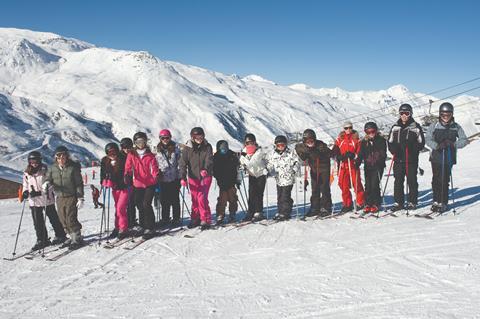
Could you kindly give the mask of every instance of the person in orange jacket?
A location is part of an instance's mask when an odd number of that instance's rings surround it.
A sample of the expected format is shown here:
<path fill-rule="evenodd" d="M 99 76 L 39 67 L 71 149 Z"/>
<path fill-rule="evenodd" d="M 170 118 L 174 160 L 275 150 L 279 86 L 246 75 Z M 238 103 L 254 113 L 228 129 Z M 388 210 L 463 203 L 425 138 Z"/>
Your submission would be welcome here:
<path fill-rule="evenodd" d="M 344 130 L 340 133 L 335 142 L 334 150 L 339 168 L 339 174 L 338 176 L 340 189 L 342 190 L 342 198 L 343 206 L 341 212 L 343 213 L 353 211 L 353 203 L 350 189 L 353 182 L 353 188 L 356 193 L 357 210 L 363 208 L 364 204 L 364 191 L 361 180 L 360 171 L 355 165 L 355 161 L 360 149 L 360 140 L 357 131 L 354 130 L 352 122 L 348 121 L 343 124 Z"/>

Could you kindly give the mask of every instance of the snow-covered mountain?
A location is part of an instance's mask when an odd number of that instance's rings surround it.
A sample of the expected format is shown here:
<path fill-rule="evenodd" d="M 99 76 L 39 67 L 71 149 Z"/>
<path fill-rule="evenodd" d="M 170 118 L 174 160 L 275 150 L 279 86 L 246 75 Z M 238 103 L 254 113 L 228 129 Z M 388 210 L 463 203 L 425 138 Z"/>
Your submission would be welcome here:
<path fill-rule="evenodd" d="M 37 148 L 50 155 L 58 144 L 66 144 L 78 158 L 85 162 L 102 156 L 105 143 L 132 135 L 139 130 L 145 130 L 152 139 L 151 144 L 156 145 L 160 128 L 170 128 L 176 140 L 185 141 L 192 127 L 201 126 L 205 128 L 208 140 L 213 143 L 220 139 L 227 139 L 235 149 L 240 146 L 239 141 L 247 131 L 254 132 L 262 144 L 272 143 L 274 135 L 300 132 L 309 127 L 315 128 L 319 136 L 328 141 L 338 133 L 344 119 L 352 119 L 360 128 L 367 119 L 376 119 L 384 128 L 395 120 L 393 114 L 401 102 L 409 102 L 416 107 L 415 113 L 421 115 L 428 114 L 428 100 L 437 98 L 413 92 L 401 85 L 377 92 L 349 92 L 339 89 L 314 89 L 302 84 L 282 86 L 254 74 L 243 78 L 236 75 L 228 75 L 192 66 L 161 60 L 146 52 L 136 52 L 101 48 L 85 42 L 53 34 L 14 29 L 0 28 L 0 166 L 22 169 L 26 153 Z M 470 135 L 478 131 L 473 121 L 480 118 L 480 103 L 478 97 L 462 96 L 452 100 L 456 104 L 470 103 L 456 111 L 456 116 Z"/>

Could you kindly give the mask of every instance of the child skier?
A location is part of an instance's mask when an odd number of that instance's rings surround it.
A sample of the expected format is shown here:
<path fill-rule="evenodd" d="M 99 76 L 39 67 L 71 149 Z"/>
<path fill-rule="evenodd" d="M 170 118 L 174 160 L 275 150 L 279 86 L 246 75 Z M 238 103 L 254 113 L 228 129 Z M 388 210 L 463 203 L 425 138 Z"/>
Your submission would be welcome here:
<path fill-rule="evenodd" d="M 268 155 L 267 160 L 267 169 L 270 175 L 275 176 L 277 193 L 277 203 L 278 211 L 274 218 L 279 221 L 282 221 L 290 219 L 293 204 L 293 200 L 291 197 L 292 188 L 296 181 L 296 176 L 300 169 L 300 160 L 295 152 L 288 148 L 287 143 L 287 137 L 280 135 L 275 138 L 274 142 L 275 148 L 273 152 Z"/>
<path fill-rule="evenodd" d="M 55 197 L 52 187 L 46 192 L 42 193 L 42 187 L 43 181 L 47 172 L 47 166 L 42 163 L 41 155 L 38 151 L 34 151 L 28 154 L 28 165 L 23 176 L 23 192 L 22 197 L 24 201 L 28 198 L 37 239 L 36 243 L 31 250 L 38 250 L 51 244 L 58 244 L 63 243 L 66 239 L 66 234 L 59 220 L 55 206 Z M 55 237 L 51 242 L 49 241 L 43 213 L 44 208 L 54 231 Z"/>

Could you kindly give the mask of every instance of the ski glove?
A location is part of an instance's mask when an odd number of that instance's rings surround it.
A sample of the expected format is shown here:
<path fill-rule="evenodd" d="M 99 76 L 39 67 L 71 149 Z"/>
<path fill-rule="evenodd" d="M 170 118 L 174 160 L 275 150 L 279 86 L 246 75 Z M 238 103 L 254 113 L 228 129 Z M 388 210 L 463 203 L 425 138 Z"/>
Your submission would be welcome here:
<path fill-rule="evenodd" d="M 188 185 L 186 180 L 184 179 L 183 178 L 180 182 L 181 186 L 183 187 L 187 187 L 187 185 Z"/>
<path fill-rule="evenodd" d="M 38 197 L 42 195 L 42 192 L 40 191 L 36 191 L 32 190 L 29 195 L 30 195 L 30 198 Z"/>
<path fill-rule="evenodd" d="M 132 185 L 133 179 L 131 175 L 127 174 L 125 175 L 124 176 L 124 181 L 125 185 L 129 186 Z"/>
<path fill-rule="evenodd" d="M 79 210 L 83 207 L 84 203 L 84 199 L 83 198 L 79 198 L 77 201 L 76 208 L 77 206 L 77 210 Z"/>
<path fill-rule="evenodd" d="M 345 159 L 348 159 L 353 160 L 355 158 L 355 154 L 351 152 L 346 152 L 344 156 L 345 156 Z"/>
<path fill-rule="evenodd" d="M 451 141 L 447 139 L 443 140 L 438 146 L 438 149 L 445 149 L 449 147 L 454 146 L 454 143 Z"/>
<path fill-rule="evenodd" d="M 42 185 L 42 189 L 45 193 L 47 191 L 50 185 L 51 184 L 47 181 L 43 183 Z"/>
<path fill-rule="evenodd" d="M 29 196 L 29 192 L 30 191 L 27 190 L 23 191 L 22 196 L 22 201 L 28 198 Z"/>
<path fill-rule="evenodd" d="M 309 183 L 309 181 L 305 179 L 304 182 L 304 191 L 307 191 Z"/>
<path fill-rule="evenodd" d="M 207 178 L 208 174 L 207 170 L 204 169 L 200 171 L 200 173 L 201 177 L 205 178 L 206 176 Z"/>

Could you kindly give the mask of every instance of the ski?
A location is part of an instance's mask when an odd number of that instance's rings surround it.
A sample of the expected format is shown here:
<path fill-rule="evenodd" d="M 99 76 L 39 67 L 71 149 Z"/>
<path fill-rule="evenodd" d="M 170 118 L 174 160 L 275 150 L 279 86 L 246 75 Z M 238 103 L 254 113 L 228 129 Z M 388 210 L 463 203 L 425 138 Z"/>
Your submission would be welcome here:
<path fill-rule="evenodd" d="M 29 251 L 19 254 L 15 254 L 14 256 L 10 257 L 3 257 L 3 260 L 9 261 L 13 261 L 34 253 L 36 252 L 34 251 L 29 250 Z"/>
<path fill-rule="evenodd" d="M 27 255 L 23 257 L 29 260 L 32 260 L 37 257 L 42 256 L 40 257 L 44 257 L 47 255 L 57 251 L 61 249 L 61 246 L 58 246 L 52 249 L 49 249 L 42 253 L 42 250 L 35 251 L 30 254 L 27 254 Z"/>
<path fill-rule="evenodd" d="M 156 237 L 160 237 L 168 234 L 171 230 L 175 229 L 177 228 L 173 228 L 171 229 L 167 229 L 164 231 L 156 232 L 153 236 L 149 238 L 145 238 L 141 237 L 137 239 L 136 238 L 133 242 L 131 241 L 130 241 L 132 244 L 125 246 L 123 246 L 123 249 L 128 250 L 132 250 L 147 241 Z M 176 227 L 180 229 L 182 228 L 180 227 Z"/>
<path fill-rule="evenodd" d="M 433 219 L 435 218 L 431 215 L 433 215 L 438 212 L 429 212 L 431 213 L 420 214 L 416 214 L 413 216 L 420 218 Z"/>
<path fill-rule="evenodd" d="M 352 219 L 367 219 L 365 218 L 369 217 L 370 213 L 363 213 L 362 211 L 362 213 L 351 216 L 349 217 Z"/>
<path fill-rule="evenodd" d="M 106 243 L 103 247 L 103 248 L 108 249 L 112 249 L 116 247 L 118 247 L 130 241 L 134 241 L 133 240 L 131 237 L 127 237 L 122 239 L 117 239 L 109 243 Z"/>

